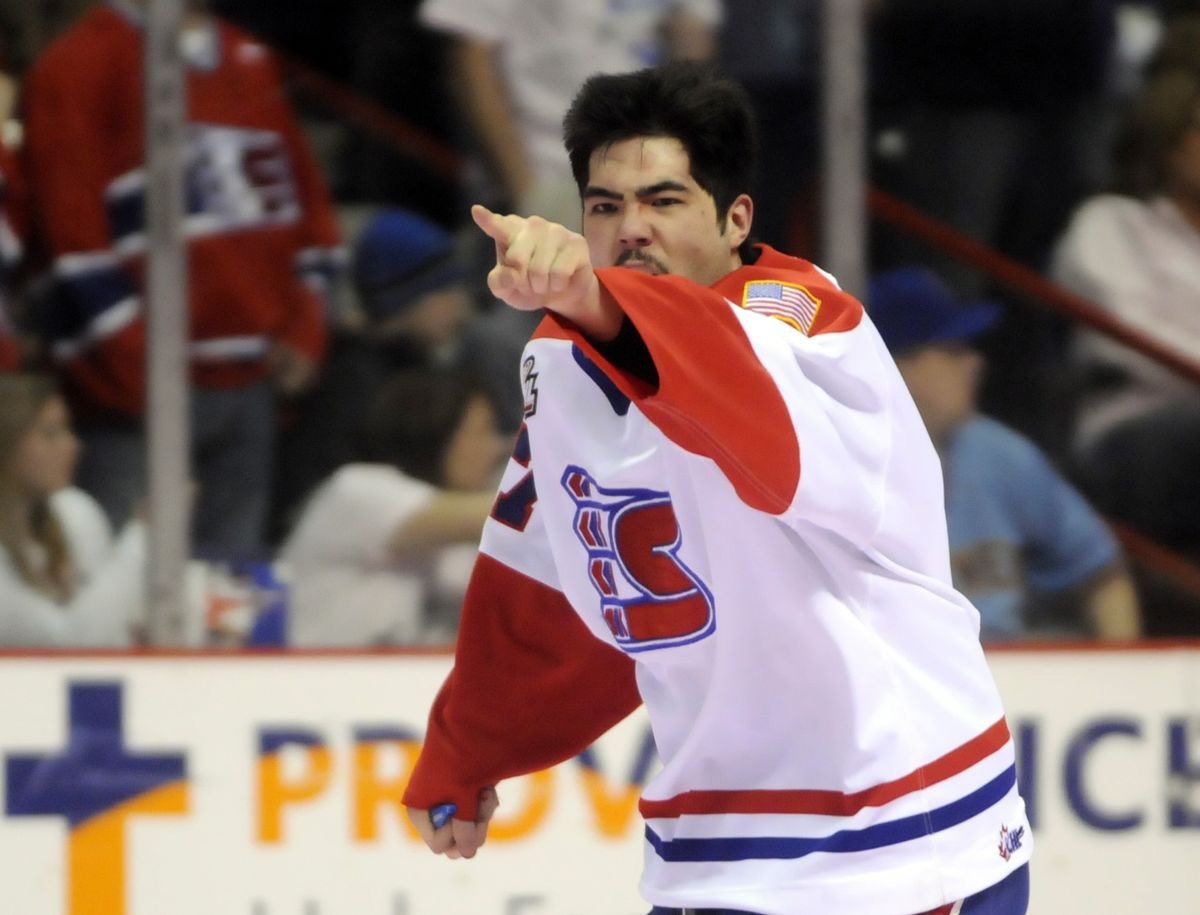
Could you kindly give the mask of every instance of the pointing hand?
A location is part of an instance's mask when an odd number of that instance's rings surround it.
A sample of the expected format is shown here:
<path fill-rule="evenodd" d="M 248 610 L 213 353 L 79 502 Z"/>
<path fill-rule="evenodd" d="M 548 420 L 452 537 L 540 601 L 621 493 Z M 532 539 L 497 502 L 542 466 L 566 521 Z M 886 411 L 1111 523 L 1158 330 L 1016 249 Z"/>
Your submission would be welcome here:
<path fill-rule="evenodd" d="M 546 308 L 572 319 L 598 287 L 586 241 L 583 236 L 542 218 L 497 214 L 480 205 L 474 205 L 471 211 L 474 222 L 496 243 L 496 264 L 488 274 L 488 287 L 495 296 L 513 307 L 522 310 Z"/>

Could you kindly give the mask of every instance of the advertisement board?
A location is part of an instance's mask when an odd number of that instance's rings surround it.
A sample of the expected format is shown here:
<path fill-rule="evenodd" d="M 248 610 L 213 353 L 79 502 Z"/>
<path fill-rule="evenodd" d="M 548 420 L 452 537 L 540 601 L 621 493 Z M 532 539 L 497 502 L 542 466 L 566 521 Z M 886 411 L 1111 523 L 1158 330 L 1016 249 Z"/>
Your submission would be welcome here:
<path fill-rule="evenodd" d="M 502 803 L 485 849 L 472 861 L 451 861 L 428 854 L 402 816 L 399 798 L 416 756 L 430 701 L 451 665 L 444 654 L 6 656 L 0 664 L 0 757 L 0 911 L 42 915 L 645 915 L 637 890 L 643 841 L 636 804 L 640 786 L 656 764 L 647 721 L 637 712 L 577 760 L 500 786 Z M 990 654 L 1018 746 L 1021 780 L 1035 832 L 1033 913 L 1199 913 L 1200 902 L 1200 646 L 1127 650 L 1003 651 Z"/>

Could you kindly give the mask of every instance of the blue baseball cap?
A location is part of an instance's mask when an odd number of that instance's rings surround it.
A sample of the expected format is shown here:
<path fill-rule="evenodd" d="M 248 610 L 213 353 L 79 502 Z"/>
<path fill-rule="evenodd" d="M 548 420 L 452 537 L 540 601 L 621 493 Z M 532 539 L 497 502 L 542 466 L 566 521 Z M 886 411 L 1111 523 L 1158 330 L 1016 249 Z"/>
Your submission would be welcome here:
<path fill-rule="evenodd" d="M 867 303 L 868 313 L 892 354 L 898 354 L 928 345 L 973 339 L 992 327 L 1001 315 L 1002 309 L 998 304 L 987 302 L 961 303 L 946 283 L 930 270 L 916 267 L 906 267 L 879 274 L 869 284 Z"/>

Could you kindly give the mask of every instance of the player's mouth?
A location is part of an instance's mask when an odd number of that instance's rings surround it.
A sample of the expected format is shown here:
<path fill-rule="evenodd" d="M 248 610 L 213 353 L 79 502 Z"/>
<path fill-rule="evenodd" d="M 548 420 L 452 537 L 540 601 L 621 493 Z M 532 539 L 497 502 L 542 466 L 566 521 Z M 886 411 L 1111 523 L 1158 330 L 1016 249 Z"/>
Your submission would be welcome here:
<path fill-rule="evenodd" d="M 652 275 L 664 275 L 669 273 L 667 266 L 660 260 L 637 249 L 629 249 L 621 253 L 616 260 L 616 265 L 633 269 Z"/>

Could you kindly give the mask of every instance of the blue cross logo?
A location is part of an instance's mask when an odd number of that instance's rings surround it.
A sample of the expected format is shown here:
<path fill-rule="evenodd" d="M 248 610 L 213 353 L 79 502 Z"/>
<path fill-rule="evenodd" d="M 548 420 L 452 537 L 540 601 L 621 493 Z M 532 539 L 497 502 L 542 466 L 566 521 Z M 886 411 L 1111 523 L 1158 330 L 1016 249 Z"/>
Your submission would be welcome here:
<path fill-rule="evenodd" d="M 114 682 L 73 682 L 69 688 L 69 735 L 66 749 L 58 753 L 8 753 L 5 759 L 5 811 L 8 816 L 64 816 L 70 827 L 68 881 L 69 913 L 103 911 L 118 915 L 125 911 L 124 822 L 127 816 L 145 814 L 178 814 L 186 811 L 186 759 L 182 753 L 132 754 L 124 746 L 122 720 L 122 685 Z"/>

